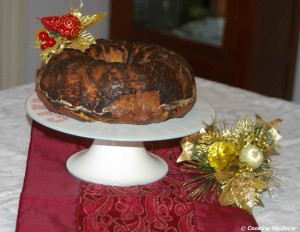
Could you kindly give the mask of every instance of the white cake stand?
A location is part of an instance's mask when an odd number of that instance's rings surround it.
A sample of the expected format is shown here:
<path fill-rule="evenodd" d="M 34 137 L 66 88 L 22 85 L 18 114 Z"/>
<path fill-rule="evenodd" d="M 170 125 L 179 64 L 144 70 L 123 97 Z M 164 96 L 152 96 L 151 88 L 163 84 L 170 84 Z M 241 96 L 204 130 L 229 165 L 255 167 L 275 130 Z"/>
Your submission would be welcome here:
<path fill-rule="evenodd" d="M 148 152 L 143 145 L 143 141 L 153 141 L 177 138 L 189 135 L 200 131 L 204 127 L 203 122 L 210 123 L 215 116 L 215 110 L 210 104 L 200 98 L 198 98 L 194 107 L 185 117 L 172 119 L 159 123 L 155 123 L 147 125 L 115 124 L 111 124 L 99 122 L 91 123 L 79 121 L 66 116 L 57 114 L 49 111 L 34 93 L 26 102 L 26 109 L 28 114 L 32 119 L 45 126 L 61 132 L 77 136 L 94 139 L 93 143 L 89 149 L 75 153 L 68 159 L 66 165 L 69 172 L 74 176 L 82 180 L 94 183 L 100 184 L 120 186 L 128 186 L 148 184 L 163 178 L 168 173 L 168 166 L 164 160 L 157 156 Z"/>

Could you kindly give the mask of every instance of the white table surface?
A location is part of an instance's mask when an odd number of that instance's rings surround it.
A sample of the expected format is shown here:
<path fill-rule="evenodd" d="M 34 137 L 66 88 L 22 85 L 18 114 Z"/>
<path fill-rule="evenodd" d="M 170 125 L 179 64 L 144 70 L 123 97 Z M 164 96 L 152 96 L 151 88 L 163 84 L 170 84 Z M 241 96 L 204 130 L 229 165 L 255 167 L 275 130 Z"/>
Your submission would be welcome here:
<path fill-rule="evenodd" d="M 238 117 L 242 118 L 247 115 L 258 114 L 268 121 L 278 118 L 284 119 L 279 131 L 284 138 L 280 141 L 281 149 L 279 149 L 280 155 L 273 157 L 273 163 L 281 172 L 285 177 L 280 189 L 274 189 L 274 195 L 271 199 L 268 194 L 263 194 L 262 199 L 266 208 L 255 207 L 253 213 L 262 231 L 300 231 L 300 105 L 279 99 L 267 97 L 240 89 L 198 78 L 197 79 L 197 87 L 199 95 L 215 107 L 219 119 L 224 118 L 229 121 L 235 121 Z M 34 83 L 25 85 L 5 90 L 0 91 L 0 184 L 0 232 L 11 232 L 15 231 L 15 227 L 18 209 L 19 196 L 22 189 L 30 138 L 31 121 L 25 111 L 25 101 L 34 91 Z"/>

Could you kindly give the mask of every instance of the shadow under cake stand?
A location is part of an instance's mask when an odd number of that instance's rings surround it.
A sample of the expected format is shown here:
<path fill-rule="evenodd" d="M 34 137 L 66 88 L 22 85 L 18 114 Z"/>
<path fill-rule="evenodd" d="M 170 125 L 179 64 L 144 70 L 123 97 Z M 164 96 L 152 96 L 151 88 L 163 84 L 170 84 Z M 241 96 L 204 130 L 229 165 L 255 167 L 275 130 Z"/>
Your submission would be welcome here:
<path fill-rule="evenodd" d="M 142 142 L 179 138 L 199 132 L 204 126 L 203 122 L 209 123 L 215 118 L 215 110 L 210 104 L 198 97 L 195 105 L 190 112 L 182 118 L 171 119 L 163 122 L 144 125 L 118 124 L 111 124 L 99 122 L 90 123 L 88 122 L 82 122 L 66 116 L 54 113 L 49 111 L 34 93 L 26 100 L 26 109 L 27 113 L 32 119 L 45 126 L 61 132 L 77 136 L 94 139 L 94 141 L 89 149 L 75 153 L 67 161 L 66 166 L 69 172 L 74 176 L 85 181 L 100 184 L 119 186 L 125 186 L 142 185 L 154 182 L 164 177 L 168 171 L 168 165 L 163 159 L 147 151 Z"/>

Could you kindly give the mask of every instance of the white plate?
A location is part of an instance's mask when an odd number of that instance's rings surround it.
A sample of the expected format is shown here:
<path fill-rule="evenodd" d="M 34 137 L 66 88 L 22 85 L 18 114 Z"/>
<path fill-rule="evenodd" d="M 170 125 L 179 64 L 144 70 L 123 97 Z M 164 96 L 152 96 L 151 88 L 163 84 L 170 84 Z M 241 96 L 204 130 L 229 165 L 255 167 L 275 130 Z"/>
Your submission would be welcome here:
<path fill-rule="evenodd" d="M 183 137 L 200 131 L 204 126 L 203 122 L 210 123 L 215 117 L 215 110 L 208 102 L 198 97 L 196 103 L 190 112 L 189 112 L 182 118 L 175 118 L 163 122 L 144 125 L 120 124 L 112 124 L 100 122 L 95 122 L 91 123 L 87 122 L 82 122 L 66 116 L 55 113 L 49 111 L 39 99 L 36 93 L 34 93 L 26 100 L 26 110 L 29 116 L 34 120 L 52 129 L 77 136 L 95 139 L 121 141 L 152 141 L 169 139 Z"/>

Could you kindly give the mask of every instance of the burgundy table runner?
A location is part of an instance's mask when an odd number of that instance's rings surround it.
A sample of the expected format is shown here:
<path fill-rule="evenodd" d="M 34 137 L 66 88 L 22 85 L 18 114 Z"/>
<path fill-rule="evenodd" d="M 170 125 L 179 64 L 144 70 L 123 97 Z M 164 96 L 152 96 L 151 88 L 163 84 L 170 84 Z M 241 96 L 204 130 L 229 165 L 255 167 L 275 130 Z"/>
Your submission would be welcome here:
<path fill-rule="evenodd" d="M 69 157 L 76 152 L 88 148 L 91 144 L 92 140 L 78 137 L 58 132 L 33 122 L 25 177 L 23 189 L 21 194 L 17 222 L 17 232 L 65 232 L 69 231 L 90 232 L 114 231 L 119 232 L 127 231 L 134 232 L 151 232 L 160 231 L 173 232 L 178 231 L 187 232 L 222 231 L 226 232 L 247 231 L 248 227 L 258 227 L 254 217 L 239 208 L 229 207 L 221 207 L 218 203 L 210 204 L 195 202 L 188 198 L 187 193 L 183 187 L 184 177 L 176 161 L 181 151 L 178 139 L 144 143 L 147 149 L 164 159 L 169 164 L 169 172 L 163 179 L 147 185 L 123 187 L 108 186 L 81 181 L 72 176 L 66 169 L 66 162 Z"/>

